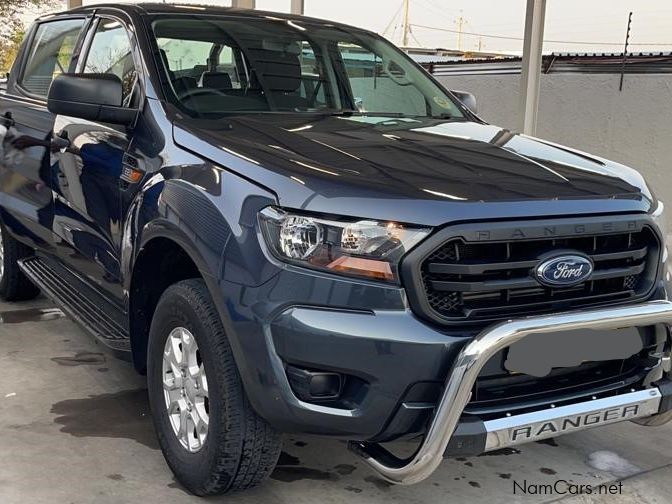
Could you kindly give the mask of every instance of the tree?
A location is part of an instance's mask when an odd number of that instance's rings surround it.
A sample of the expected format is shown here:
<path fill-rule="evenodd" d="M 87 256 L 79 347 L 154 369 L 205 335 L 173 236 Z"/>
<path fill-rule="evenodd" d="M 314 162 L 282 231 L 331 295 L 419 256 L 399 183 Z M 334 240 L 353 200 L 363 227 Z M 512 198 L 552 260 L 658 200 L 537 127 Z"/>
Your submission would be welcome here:
<path fill-rule="evenodd" d="M 0 40 L 0 76 L 4 76 L 5 73 L 9 71 L 16 56 L 24 36 L 24 30 L 18 29 L 8 37 L 6 39 Z"/>
<path fill-rule="evenodd" d="M 0 71 L 3 74 L 9 70 L 13 61 L 24 34 L 25 27 L 24 24 L 26 15 L 30 10 L 45 11 L 57 5 L 57 0 L 0 0 L 0 18 L 2 21 L 0 24 Z"/>

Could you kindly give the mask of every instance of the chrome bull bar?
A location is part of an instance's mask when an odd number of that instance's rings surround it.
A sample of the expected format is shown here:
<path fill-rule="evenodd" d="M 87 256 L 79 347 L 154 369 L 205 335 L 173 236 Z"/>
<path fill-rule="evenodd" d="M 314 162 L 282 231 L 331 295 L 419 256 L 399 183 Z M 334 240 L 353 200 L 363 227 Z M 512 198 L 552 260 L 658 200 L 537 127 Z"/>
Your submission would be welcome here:
<path fill-rule="evenodd" d="M 378 444 L 362 442 L 350 442 L 349 447 L 383 478 L 392 483 L 409 485 L 420 482 L 430 476 L 442 462 L 443 456 L 465 408 L 470 399 L 473 386 L 482 367 L 499 351 L 532 334 L 548 333 L 581 329 L 615 329 L 663 324 L 672 324 L 672 301 L 652 301 L 643 304 L 530 317 L 500 323 L 484 330 L 463 348 L 445 382 L 444 391 L 423 441 L 414 455 L 406 460 L 399 459 Z"/>

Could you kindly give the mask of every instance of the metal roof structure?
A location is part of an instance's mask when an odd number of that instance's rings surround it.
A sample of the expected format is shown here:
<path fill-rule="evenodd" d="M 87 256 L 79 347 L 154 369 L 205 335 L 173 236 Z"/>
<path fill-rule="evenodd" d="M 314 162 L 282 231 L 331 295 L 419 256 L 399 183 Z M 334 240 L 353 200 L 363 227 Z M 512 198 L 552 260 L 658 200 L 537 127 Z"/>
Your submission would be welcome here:
<path fill-rule="evenodd" d="M 642 74 L 647 73 L 657 74 L 664 73 L 672 73 L 672 52 L 645 52 L 629 53 L 624 57 L 622 53 L 597 53 L 556 52 L 542 56 L 541 73 L 607 73 L 611 74 L 630 73 Z M 521 74 L 522 58 L 517 56 L 482 59 L 461 59 L 449 62 L 441 61 L 416 60 L 436 76 L 448 75 L 486 75 Z"/>
<path fill-rule="evenodd" d="M 459 56 L 443 56 L 420 54 L 408 54 L 413 60 L 422 65 L 425 66 L 433 64 L 441 64 L 457 62 L 463 61 L 465 57 Z"/>

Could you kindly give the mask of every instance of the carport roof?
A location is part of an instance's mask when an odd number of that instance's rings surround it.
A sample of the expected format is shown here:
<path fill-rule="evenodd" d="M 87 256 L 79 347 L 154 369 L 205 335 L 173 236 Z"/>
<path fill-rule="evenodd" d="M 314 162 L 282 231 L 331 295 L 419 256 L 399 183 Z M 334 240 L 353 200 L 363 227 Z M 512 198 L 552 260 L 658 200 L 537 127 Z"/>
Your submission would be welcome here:
<path fill-rule="evenodd" d="M 542 57 L 541 73 L 622 73 L 672 73 L 672 52 L 644 52 L 628 53 L 625 59 L 625 68 L 623 69 L 623 53 L 559 52 L 553 52 Z M 503 56 L 503 57 L 483 59 L 462 59 L 454 61 L 418 61 L 435 75 L 511 74 L 520 74 L 523 59 L 519 56 Z"/>

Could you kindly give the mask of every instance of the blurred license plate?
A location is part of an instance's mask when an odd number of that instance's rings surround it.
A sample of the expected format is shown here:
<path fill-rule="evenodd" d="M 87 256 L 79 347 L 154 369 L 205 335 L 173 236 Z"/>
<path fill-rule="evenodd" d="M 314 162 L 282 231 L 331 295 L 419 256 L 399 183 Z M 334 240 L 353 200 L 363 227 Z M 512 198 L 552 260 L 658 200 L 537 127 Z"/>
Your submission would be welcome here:
<path fill-rule="evenodd" d="M 642 339 L 637 328 L 626 328 L 614 330 L 579 330 L 537 334 L 531 334 L 510 346 L 504 366 L 510 372 L 522 373 L 539 377 L 546 376 L 554 367 L 575 367 L 586 361 L 601 361 L 625 359 L 641 351 L 643 347 Z"/>

